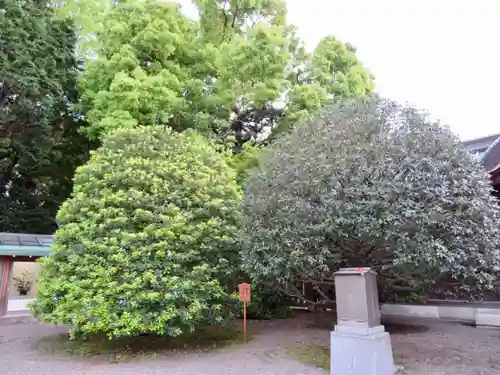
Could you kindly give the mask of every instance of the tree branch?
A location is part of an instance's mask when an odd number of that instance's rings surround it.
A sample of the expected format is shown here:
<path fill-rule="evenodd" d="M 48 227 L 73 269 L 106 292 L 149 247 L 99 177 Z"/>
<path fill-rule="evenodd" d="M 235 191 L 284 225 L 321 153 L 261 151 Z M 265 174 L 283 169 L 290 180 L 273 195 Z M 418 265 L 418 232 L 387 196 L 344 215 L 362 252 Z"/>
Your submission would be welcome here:
<path fill-rule="evenodd" d="M 296 287 L 292 285 L 287 285 L 287 288 L 279 287 L 279 291 L 280 290 L 286 294 L 291 295 L 289 296 L 295 297 L 303 301 L 304 302 L 314 305 L 319 304 L 317 303 L 319 302 L 310 300 L 303 296 L 303 295 L 300 290 Z M 294 290 L 291 292 L 286 288 Z"/>
<path fill-rule="evenodd" d="M 239 0 L 236 5 L 236 6 L 233 17 L 232 24 L 232 28 L 234 29 L 237 16 L 237 15 L 239 8 L 239 3 L 240 5 Z"/>
<path fill-rule="evenodd" d="M 318 286 L 313 286 L 313 289 L 317 292 L 328 301 L 334 301 L 335 303 L 335 300 L 330 298 L 330 297 L 323 292 Z"/>
<path fill-rule="evenodd" d="M 224 22 L 221 37 L 221 42 L 225 41 L 224 40 L 226 30 L 228 22 L 229 21 L 228 16 L 226 12 L 227 0 L 225 0 L 224 3 L 222 10 L 222 14 L 224 18 Z"/>
<path fill-rule="evenodd" d="M 0 196 L 5 196 L 5 195 L 7 191 L 7 186 L 8 184 L 13 178 L 14 169 L 18 162 L 18 156 L 15 150 L 13 150 L 12 145 L 13 143 L 11 139 L 11 143 L 9 147 L 12 150 L 8 157 L 11 160 L 5 170 L 0 177 Z"/>

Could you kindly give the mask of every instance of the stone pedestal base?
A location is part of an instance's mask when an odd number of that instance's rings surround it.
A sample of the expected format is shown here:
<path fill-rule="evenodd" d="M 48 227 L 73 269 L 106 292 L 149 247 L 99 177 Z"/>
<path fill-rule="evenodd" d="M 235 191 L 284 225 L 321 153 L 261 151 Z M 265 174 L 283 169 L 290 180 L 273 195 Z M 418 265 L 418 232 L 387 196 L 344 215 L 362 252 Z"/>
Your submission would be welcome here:
<path fill-rule="evenodd" d="M 394 364 L 392 349 L 389 333 L 385 332 L 384 326 L 380 326 L 367 329 L 360 329 L 356 327 L 335 326 L 335 331 L 331 331 L 331 375 L 394 375 L 397 370 Z"/>

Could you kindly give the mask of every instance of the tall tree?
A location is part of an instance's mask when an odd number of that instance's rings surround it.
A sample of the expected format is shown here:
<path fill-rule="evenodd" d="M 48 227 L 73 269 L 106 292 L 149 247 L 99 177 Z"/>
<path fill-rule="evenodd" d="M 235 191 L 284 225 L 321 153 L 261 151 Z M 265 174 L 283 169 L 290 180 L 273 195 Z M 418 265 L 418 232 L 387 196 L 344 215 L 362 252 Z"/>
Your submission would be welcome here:
<path fill-rule="evenodd" d="M 200 21 L 192 21 L 182 14 L 177 4 L 154 0 L 147 0 L 139 2 L 124 1 L 104 12 L 101 26 L 94 32 L 97 39 L 96 58 L 89 60 L 80 82 L 83 95 L 82 109 L 91 123 L 85 133 L 92 139 L 117 128 L 141 125 L 164 124 L 179 130 L 193 127 L 217 139 L 235 144 L 237 151 L 248 140 L 264 141 L 272 130 L 283 124 L 282 129 L 290 127 L 299 119 L 316 110 L 334 97 L 361 97 L 373 91 L 373 83 L 370 75 L 356 58 L 354 49 L 332 37 L 324 39 L 312 54 L 307 54 L 293 27 L 286 22 L 286 6 L 282 0 L 197 0 Z"/>
<path fill-rule="evenodd" d="M 92 58 L 98 43 L 95 33 L 101 25 L 100 21 L 107 10 L 119 4 L 119 0 L 61 0 L 59 1 L 48 1 L 49 5 L 54 9 L 54 16 L 58 19 L 65 20 L 70 20 L 75 26 L 75 30 L 77 34 L 76 53 L 79 58 Z"/>
<path fill-rule="evenodd" d="M 74 57 L 75 35 L 71 24 L 66 21 L 57 21 L 52 18 L 52 11 L 40 0 L 1 0 L 0 5 L 0 193 L 0 231 L 52 233 L 56 226 L 54 217 L 60 202 L 67 197 L 74 168 L 85 160 L 87 143 L 75 130 L 81 122 L 69 115 L 69 104 L 77 98 L 76 77 L 77 69 Z"/>
<path fill-rule="evenodd" d="M 286 8 L 285 3 L 281 0 L 195 0 L 194 2 L 199 9 L 200 19 L 200 27 L 201 35 L 208 41 L 215 45 L 230 40 L 236 36 L 244 34 L 253 27 L 259 24 L 264 24 L 268 26 L 281 26 L 285 25 L 286 19 Z"/>

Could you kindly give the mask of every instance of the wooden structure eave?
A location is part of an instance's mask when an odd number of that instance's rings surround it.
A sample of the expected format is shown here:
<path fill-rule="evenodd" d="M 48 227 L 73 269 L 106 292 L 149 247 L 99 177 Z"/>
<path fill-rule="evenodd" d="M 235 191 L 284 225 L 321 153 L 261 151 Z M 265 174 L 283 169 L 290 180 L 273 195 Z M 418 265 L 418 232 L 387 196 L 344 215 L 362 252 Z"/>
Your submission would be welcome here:
<path fill-rule="evenodd" d="M 500 185 L 500 166 L 499 164 L 496 168 L 489 172 L 491 179 L 492 185 L 496 186 L 499 185 Z"/>
<path fill-rule="evenodd" d="M 0 233 L 0 256 L 8 256 L 41 257 L 49 255 L 52 244 L 52 236 L 48 235 L 25 234 L 9 233 Z"/>
<path fill-rule="evenodd" d="M 50 253 L 50 246 L 18 246 L 4 245 L 0 245 L 0 256 L 11 256 L 15 257 L 19 256 L 30 257 L 47 257 Z"/>

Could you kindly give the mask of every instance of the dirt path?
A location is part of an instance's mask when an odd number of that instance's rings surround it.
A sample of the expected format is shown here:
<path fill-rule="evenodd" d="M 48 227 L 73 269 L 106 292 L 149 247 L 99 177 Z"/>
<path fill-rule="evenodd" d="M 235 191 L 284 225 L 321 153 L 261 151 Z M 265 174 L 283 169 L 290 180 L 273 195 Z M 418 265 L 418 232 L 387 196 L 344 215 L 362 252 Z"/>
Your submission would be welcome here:
<path fill-rule="evenodd" d="M 251 329 L 260 332 L 247 346 L 243 347 L 221 349 L 216 351 L 162 356 L 153 359 L 114 364 L 96 360 L 74 358 L 70 359 L 41 353 L 32 344 L 45 337 L 60 334 L 64 328 L 47 327 L 34 323 L 0 325 L 0 375 L 131 375 L 146 374 L 193 375 L 325 375 L 329 372 L 298 363 L 287 356 L 285 348 L 288 344 L 297 343 L 329 345 L 329 332 L 327 327 L 321 326 L 321 319 L 312 318 L 312 314 L 284 321 L 264 322 L 252 322 Z M 500 330 L 480 329 L 457 324 L 451 324 L 422 321 L 411 321 L 412 326 L 398 324 L 388 325 L 396 358 L 406 367 L 405 375 L 493 375 L 500 374 Z"/>

